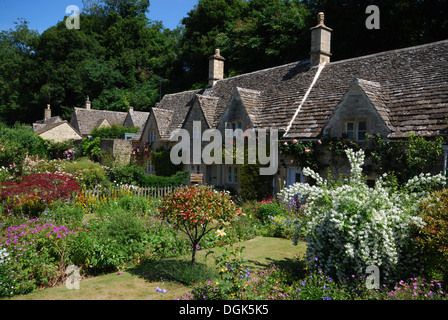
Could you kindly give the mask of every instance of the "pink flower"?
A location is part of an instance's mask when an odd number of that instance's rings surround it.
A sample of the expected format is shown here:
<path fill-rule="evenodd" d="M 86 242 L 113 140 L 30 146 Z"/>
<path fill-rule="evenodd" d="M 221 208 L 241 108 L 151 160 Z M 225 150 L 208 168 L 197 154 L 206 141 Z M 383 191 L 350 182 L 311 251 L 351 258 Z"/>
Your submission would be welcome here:
<path fill-rule="evenodd" d="M 311 150 L 307 148 L 305 149 L 305 153 L 307 153 L 311 152 Z"/>

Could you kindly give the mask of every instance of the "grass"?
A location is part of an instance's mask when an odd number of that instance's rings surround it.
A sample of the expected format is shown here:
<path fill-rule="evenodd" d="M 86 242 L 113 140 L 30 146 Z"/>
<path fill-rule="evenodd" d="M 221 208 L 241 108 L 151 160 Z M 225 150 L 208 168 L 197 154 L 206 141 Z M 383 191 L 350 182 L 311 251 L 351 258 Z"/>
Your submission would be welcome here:
<path fill-rule="evenodd" d="M 44 289 L 40 291 L 24 295 L 15 296 L 10 300 L 172 300 L 187 293 L 199 278 L 215 277 L 213 253 L 209 254 L 206 260 L 205 256 L 209 250 L 204 250 L 197 253 L 197 263 L 195 271 L 190 269 L 190 256 L 184 256 L 173 259 L 168 259 L 158 262 L 143 264 L 135 268 L 125 271 L 121 274 L 113 273 L 85 279 L 81 281 L 79 290 L 70 290 L 64 285 Z M 300 259 L 305 254 L 305 244 L 301 243 L 297 246 L 293 245 L 291 240 L 276 238 L 259 237 L 234 245 L 246 247 L 243 253 L 251 268 L 263 269 L 274 263 L 283 268 L 298 268 Z M 161 289 L 166 289 L 166 294 L 156 291 L 157 286 Z"/>

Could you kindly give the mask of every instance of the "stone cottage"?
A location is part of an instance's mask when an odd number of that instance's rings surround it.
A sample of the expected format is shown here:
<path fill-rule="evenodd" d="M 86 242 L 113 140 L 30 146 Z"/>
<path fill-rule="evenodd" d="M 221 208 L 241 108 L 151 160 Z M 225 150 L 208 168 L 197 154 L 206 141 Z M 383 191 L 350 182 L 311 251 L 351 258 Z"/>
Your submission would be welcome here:
<path fill-rule="evenodd" d="M 303 141 L 317 141 L 325 135 L 333 137 L 344 137 L 362 142 L 366 135 L 380 133 L 383 138 L 392 140 L 404 138 L 411 132 L 427 137 L 446 136 L 447 131 L 448 99 L 448 40 L 407 48 L 378 53 L 331 63 L 331 34 L 333 30 L 324 24 L 324 15 L 320 12 L 317 25 L 311 29 L 311 51 L 309 59 L 224 79 L 224 59 L 218 49 L 209 59 L 209 86 L 204 89 L 165 95 L 152 111 L 141 135 L 141 140 L 153 143 L 153 147 L 170 147 L 176 142 L 170 141 L 170 135 L 176 129 L 183 128 L 189 130 L 191 137 L 198 133 L 193 131 L 192 121 L 201 121 L 201 131 L 211 128 L 221 130 L 223 138 L 225 128 L 277 129 L 283 140 L 289 142 L 295 139 Z M 184 165 L 184 169 L 203 174 L 203 183 L 239 187 L 239 167 L 235 165 Z M 276 176 L 272 177 L 273 186 L 278 189 L 277 181 L 282 180 L 288 185 L 303 180 L 302 168 L 281 158 Z"/>
<path fill-rule="evenodd" d="M 51 107 L 49 103 L 44 111 L 44 119 L 37 121 L 33 124 L 33 129 L 35 134 L 41 137 L 46 140 L 51 140 L 55 142 L 63 142 L 69 140 L 81 140 L 82 136 L 79 131 L 72 126 L 68 121 L 62 120 L 62 118 L 58 116 L 51 116 Z"/>

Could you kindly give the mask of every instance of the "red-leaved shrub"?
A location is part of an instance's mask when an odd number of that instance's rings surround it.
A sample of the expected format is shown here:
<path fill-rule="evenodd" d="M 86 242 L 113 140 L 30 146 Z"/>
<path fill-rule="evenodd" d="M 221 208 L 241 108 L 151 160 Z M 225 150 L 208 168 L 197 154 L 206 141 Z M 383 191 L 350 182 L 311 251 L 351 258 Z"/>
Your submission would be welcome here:
<path fill-rule="evenodd" d="M 2 202 L 4 209 L 4 214 L 13 214 L 22 213 L 31 216 L 36 216 L 43 211 L 56 200 L 68 200 L 79 193 L 81 189 L 78 182 L 68 177 L 56 174 L 48 174 L 36 173 L 28 176 L 23 176 L 16 180 L 11 181 L 7 181 L 0 183 L 0 202 Z"/>

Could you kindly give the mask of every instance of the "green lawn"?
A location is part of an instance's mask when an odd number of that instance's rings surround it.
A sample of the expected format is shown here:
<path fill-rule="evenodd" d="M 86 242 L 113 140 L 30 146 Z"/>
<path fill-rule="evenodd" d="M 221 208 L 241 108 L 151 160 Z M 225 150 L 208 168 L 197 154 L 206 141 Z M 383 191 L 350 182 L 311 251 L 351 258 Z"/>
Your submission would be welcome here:
<path fill-rule="evenodd" d="M 186 293 L 191 289 L 184 280 L 187 276 L 179 270 L 185 270 L 189 257 L 180 257 L 176 259 L 169 259 L 156 263 L 142 265 L 119 274 L 117 272 L 81 280 L 79 290 L 70 290 L 66 288 L 65 284 L 51 288 L 46 288 L 40 291 L 25 295 L 15 296 L 11 300 L 172 300 Z M 276 238 L 259 237 L 254 239 L 233 245 L 245 247 L 243 254 L 250 267 L 262 269 L 272 263 L 287 268 L 298 268 L 300 259 L 305 253 L 305 244 L 301 243 L 297 246 L 293 245 L 291 240 Z M 197 252 L 197 261 L 202 270 L 206 270 L 205 264 L 213 269 L 214 260 L 212 252 L 205 260 L 205 256 L 209 249 Z M 156 291 L 157 287 L 168 290 L 165 294 Z"/>

